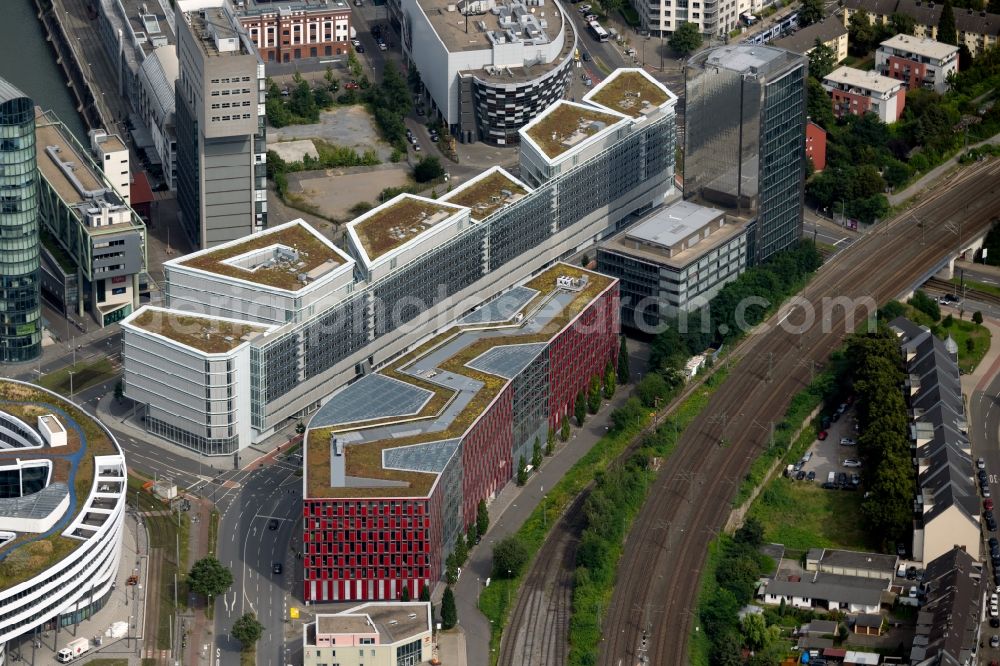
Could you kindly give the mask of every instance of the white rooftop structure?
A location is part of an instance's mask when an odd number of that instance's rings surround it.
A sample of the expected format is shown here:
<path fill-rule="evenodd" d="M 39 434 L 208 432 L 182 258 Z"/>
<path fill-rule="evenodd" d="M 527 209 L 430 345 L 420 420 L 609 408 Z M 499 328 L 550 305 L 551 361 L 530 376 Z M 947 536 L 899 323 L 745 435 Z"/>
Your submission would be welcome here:
<path fill-rule="evenodd" d="M 711 222 L 719 218 L 723 211 L 699 205 L 689 201 L 680 201 L 669 206 L 627 231 L 626 235 L 630 238 L 666 248 L 670 248 L 702 229 Z"/>
<path fill-rule="evenodd" d="M 899 34 L 880 43 L 881 47 L 894 49 L 916 55 L 938 60 L 945 60 L 958 52 L 959 47 L 930 39 L 903 34 Z"/>
<path fill-rule="evenodd" d="M 867 71 L 845 66 L 841 66 L 825 77 L 823 82 L 829 85 L 856 88 L 876 93 L 882 95 L 888 94 L 900 88 L 904 85 L 901 81 L 879 74 L 873 71 Z"/>

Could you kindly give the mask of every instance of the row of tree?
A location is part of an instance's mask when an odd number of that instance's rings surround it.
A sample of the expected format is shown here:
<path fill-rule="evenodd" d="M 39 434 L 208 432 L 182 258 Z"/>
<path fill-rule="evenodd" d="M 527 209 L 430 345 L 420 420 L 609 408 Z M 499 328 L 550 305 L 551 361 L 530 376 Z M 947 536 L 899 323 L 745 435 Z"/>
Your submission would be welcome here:
<path fill-rule="evenodd" d="M 862 474 L 866 491 L 860 510 L 870 535 L 879 535 L 884 544 L 906 538 L 912 524 L 912 504 L 916 486 L 915 472 L 909 444 L 907 407 L 901 390 L 904 374 L 898 340 L 889 328 L 882 323 L 874 333 L 854 334 L 848 339 L 847 356 L 850 360 L 857 414 L 861 432 L 858 442 L 858 453 L 863 463 Z"/>

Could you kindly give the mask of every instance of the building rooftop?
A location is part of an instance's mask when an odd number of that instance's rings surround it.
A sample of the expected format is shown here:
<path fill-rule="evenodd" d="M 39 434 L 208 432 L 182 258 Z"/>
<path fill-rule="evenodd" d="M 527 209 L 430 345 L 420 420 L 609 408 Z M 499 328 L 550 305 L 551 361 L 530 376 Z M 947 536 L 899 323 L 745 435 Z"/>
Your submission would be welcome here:
<path fill-rule="evenodd" d="M 294 292 L 303 288 L 341 266 L 353 264 L 353 260 L 328 240 L 299 219 L 242 239 L 228 242 L 217 247 L 196 252 L 165 263 L 199 270 L 218 275 Z"/>
<path fill-rule="evenodd" d="M 79 146 L 54 116 L 36 106 L 36 147 L 38 168 L 63 201 L 70 205 L 78 204 L 102 198 L 111 192 L 91 160 L 90 155 Z"/>
<path fill-rule="evenodd" d="M 283 1 L 279 3 L 273 3 L 269 0 L 246 0 L 245 7 L 240 7 L 240 2 L 237 0 L 237 15 L 250 17 L 268 14 L 285 14 L 295 12 L 350 11 L 350 6 L 346 0 L 305 0 Z"/>
<path fill-rule="evenodd" d="M 512 328 L 508 322 L 515 314 L 504 311 L 503 321 L 474 323 L 468 330 L 461 321 L 375 374 L 397 381 L 383 384 L 382 392 L 393 396 L 379 399 L 385 410 L 381 413 L 363 404 L 371 389 L 366 378 L 343 389 L 313 415 L 307 432 L 305 469 L 307 497 L 401 497 L 426 496 L 467 432 L 509 382 L 511 374 L 538 355 L 544 347 L 532 346 L 549 341 L 615 281 L 611 278 L 566 264 L 556 264 L 525 283 L 514 299 L 523 318 Z M 556 282 L 561 275 L 572 279 L 572 285 L 560 286 Z"/>
<path fill-rule="evenodd" d="M 904 85 L 901 81 L 879 74 L 874 71 L 867 71 L 845 66 L 840 66 L 825 77 L 822 83 L 840 87 L 844 86 L 856 88 L 882 94 L 886 94 L 900 88 Z"/>
<path fill-rule="evenodd" d="M 227 353 L 255 337 L 273 330 L 272 326 L 250 324 L 243 321 L 212 317 L 191 313 L 187 313 L 151 306 L 145 306 L 122 322 L 152 333 L 156 334 L 205 353 Z"/>
<path fill-rule="evenodd" d="M 241 29 L 226 7 L 218 6 L 190 11 L 185 11 L 183 15 L 188 22 L 192 33 L 206 55 L 210 57 L 226 56 L 251 55 L 241 45 Z"/>
<path fill-rule="evenodd" d="M 121 451 L 109 432 L 96 420 L 74 404 L 40 387 L 3 378 L 0 382 L 0 411 L 6 419 L 16 419 L 30 435 L 29 445 L 8 442 L 0 451 L 0 466 L 46 462 L 50 467 L 50 476 L 42 488 L 30 494 L 0 499 L 0 525 L 4 525 L 4 518 L 29 519 L 49 523 L 44 531 L 28 533 L 15 530 L 15 538 L 0 542 L 0 590 L 27 580 L 56 565 L 89 537 L 92 531 L 73 527 L 92 500 L 91 494 L 96 476 L 108 474 L 107 469 L 99 469 L 95 459 L 100 456 L 119 456 L 115 467 L 121 470 L 120 485 L 108 492 L 125 493 L 125 471 Z M 54 416 L 65 425 L 66 445 L 54 448 L 47 446 L 37 429 L 38 416 Z M 68 499 L 68 508 L 60 515 L 51 515 Z M 48 418 L 50 428 L 55 429 L 58 422 Z"/>
<path fill-rule="evenodd" d="M 671 100 L 676 100 L 676 96 L 642 69 L 633 68 L 623 69 L 616 70 L 583 98 L 586 101 L 635 118 L 641 117 L 655 111 Z"/>
<path fill-rule="evenodd" d="M 496 166 L 460 186 L 445 196 L 440 200 L 472 209 L 469 217 L 478 221 L 485 219 L 497 211 L 510 205 L 527 195 L 530 190 L 522 183 L 500 167 Z"/>
<path fill-rule="evenodd" d="M 603 111 L 580 104 L 561 100 L 520 130 L 549 158 L 553 159 L 623 120 L 624 116 Z"/>
<path fill-rule="evenodd" d="M 316 634 L 361 634 L 378 633 L 381 644 L 392 644 L 407 640 L 432 630 L 429 602 L 371 602 L 354 607 L 337 614 L 317 614 Z"/>
<path fill-rule="evenodd" d="M 659 264 L 681 269 L 715 248 L 727 242 L 745 231 L 747 220 L 730 215 L 726 215 L 723 211 L 698 205 L 690 201 L 681 201 L 658 209 L 639 222 L 603 243 L 602 247 L 610 251 L 622 253 Z M 725 216 L 721 228 L 708 229 L 708 236 L 682 247 L 682 242 L 712 223 L 719 220 L 721 216 Z"/>
<path fill-rule="evenodd" d="M 925 38 L 920 38 L 905 34 L 899 34 L 880 43 L 881 48 L 895 49 L 904 52 L 939 60 L 944 60 L 958 53 L 959 47 Z"/>
<path fill-rule="evenodd" d="M 125 21 L 143 52 L 147 55 L 159 47 L 176 44 L 173 21 L 174 17 L 172 10 L 169 14 L 164 13 L 160 3 L 146 0 L 119 0 L 118 4 L 123 12 L 117 11 L 118 7 L 114 7 L 117 19 Z M 172 8 L 172 3 L 165 5 Z M 126 41 L 128 36 L 126 31 Z"/>
<path fill-rule="evenodd" d="M 704 67 L 711 66 L 741 73 L 755 73 L 769 70 L 788 61 L 790 57 L 797 57 L 785 50 L 766 46 L 738 44 L 717 47 L 703 52 L 696 60 L 704 62 Z"/>
<path fill-rule="evenodd" d="M 815 43 L 818 38 L 824 44 L 848 34 L 848 32 L 838 16 L 829 16 L 821 21 L 809 25 L 788 36 L 772 41 L 772 46 L 803 54 L 815 47 Z"/>
<path fill-rule="evenodd" d="M 563 21 L 562 14 L 554 3 L 547 3 L 541 6 L 528 6 L 521 0 L 419 0 L 418 5 L 427 16 L 435 32 L 450 52 L 491 50 L 496 45 L 501 46 L 519 42 L 524 43 L 526 53 L 535 45 L 548 44 L 562 31 Z M 536 75 L 543 70 L 539 69 L 531 75 Z"/>
<path fill-rule="evenodd" d="M 401 194 L 388 202 L 370 211 L 348 224 L 348 230 L 355 237 L 367 256 L 368 260 L 372 261 L 398 248 L 462 211 L 459 206 L 409 194 Z"/>
<path fill-rule="evenodd" d="M 101 149 L 106 152 L 120 152 L 128 149 L 117 134 L 107 134 L 96 139 L 96 140 Z"/>
<path fill-rule="evenodd" d="M 825 549 L 819 560 L 820 567 L 834 567 L 852 569 L 864 569 L 874 571 L 881 571 L 890 577 L 895 571 L 898 558 L 894 555 L 845 550 Z"/>

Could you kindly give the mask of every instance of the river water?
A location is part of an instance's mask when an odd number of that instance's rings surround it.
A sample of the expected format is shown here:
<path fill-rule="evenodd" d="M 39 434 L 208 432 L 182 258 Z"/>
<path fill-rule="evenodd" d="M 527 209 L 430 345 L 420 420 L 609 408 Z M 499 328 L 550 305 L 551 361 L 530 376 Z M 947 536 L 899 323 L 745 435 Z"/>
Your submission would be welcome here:
<path fill-rule="evenodd" d="M 36 10 L 33 0 L 0 0 L 3 9 L 0 13 L 0 75 L 12 83 L 33 99 L 35 104 L 47 110 L 53 110 L 74 134 L 86 145 L 86 131 L 84 123 L 76 110 L 76 104 L 71 90 L 67 87 L 61 67 L 56 64 L 56 56 L 48 43 L 41 23 L 36 17 Z"/>

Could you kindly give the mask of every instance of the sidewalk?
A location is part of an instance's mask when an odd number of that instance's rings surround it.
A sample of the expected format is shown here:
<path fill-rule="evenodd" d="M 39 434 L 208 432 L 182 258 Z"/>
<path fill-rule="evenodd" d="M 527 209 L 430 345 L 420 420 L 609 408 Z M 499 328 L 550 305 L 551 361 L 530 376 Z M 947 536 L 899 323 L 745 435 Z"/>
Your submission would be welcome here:
<path fill-rule="evenodd" d="M 557 440 L 556 454 L 545 459 L 539 470 L 530 476 L 526 485 L 522 487 L 510 482 L 489 505 L 490 527 L 480 544 L 474 548 L 454 589 L 458 616 L 465 644 L 465 661 L 470 666 L 484 666 L 489 663 L 490 622 L 478 609 L 478 596 L 487 578 L 491 576 L 493 544 L 518 530 L 523 523 L 542 500 L 546 489 L 554 486 L 577 461 L 581 458 L 606 434 L 611 411 L 625 402 L 631 394 L 634 383 L 620 388 L 611 401 L 604 401 L 598 414 L 589 416 L 582 429 L 574 427 L 570 440 L 564 444 Z M 630 364 L 635 383 L 646 370 L 648 348 L 630 340 Z M 461 663 L 457 655 L 448 651 L 458 649 L 460 643 L 456 641 L 441 644 L 442 663 Z M 439 584 L 432 598 L 438 603 L 445 587 Z M 554 511 L 550 517 L 554 525 L 558 517 Z"/>
<path fill-rule="evenodd" d="M 966 397 L 967 401 L 970 401 L 974 393 L 984 390 L 1000 370 L 1000 322 L 989 318 L 984 318 L 983 325 L 991 332 L 991 343 L 990 348 L 973 373 L 961 376 L 962 391 Z M 957 309 L 951 308 L 955 312 L 952 314 L 958 314 Z M 970 318 L 972 313 L 966 313 Z"/>
<path fill-rule="evenodd" d="M 936 180 L 940 178 L 958 164 L 958 157 L 965 151 L 963 150 L 947 161 L 930 171 L 915 182 L 900 192 L 890 194 L 887 198 L 891 206 L 897 206 L 932 186 Z M 987 144 L 1000 144 L 1000 133 L 988 139 L 968 146 L 968 150 Z"/>

